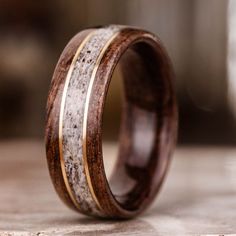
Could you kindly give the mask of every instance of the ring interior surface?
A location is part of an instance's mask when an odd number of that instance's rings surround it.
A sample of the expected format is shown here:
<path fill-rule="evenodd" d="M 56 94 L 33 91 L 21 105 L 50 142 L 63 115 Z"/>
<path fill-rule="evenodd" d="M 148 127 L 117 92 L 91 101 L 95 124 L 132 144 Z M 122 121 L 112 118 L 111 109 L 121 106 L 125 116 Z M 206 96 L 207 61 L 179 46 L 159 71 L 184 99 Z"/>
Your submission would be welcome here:
<path fill-rule="evenodd" d="M 161 79 L 161 66 L 156 53 L 148 42 L 137 42 L 129 48 L 127 50 L 120 60 L 124 81 L 125 97 L 124 102 L 122 123 L 121 128 L 119 154 L 118 163 L 110 181 L 112 192 L 116 199 L 125 209 L 133 211 L 139 209 L 154 187 L 159 187 L 162 181 L 169 157 L 170 156 L 160 152 L 162 135 L 166 135 L 169 131 L 166 126 L 168 121 L 166 115 L 169 115 L 168 101 L 163 101 L 166 92 L 164 79 Z M 168 150 L 168 138 L 164 145 L 167 152 Z M 168 132 L 165 134 L 162 132 Z"/>
<path fill-rule="evenodd" d="M 86 214 L 114 218 L 127 218 L 135 216 L 142 211 L 151 203 L 162 184 L 175 143 L 177 126 L 177 113 L 174 92 L 172 87 L 173 73 L 167 54 L 156 37 L 146 31 L 120 26 L 109 26 L 109 27 L 88 31 L 82 38 L 81 33 L 76 37 L 83 40 L 75 41 L 76 47 L 72 51 L 72 61 L 70 60 L 60 84 L 59 88 L 52 99 L 48 103 L 48 124 L 46 132 L 47 154 L 50 173 L 57 191 L 63 200 L 70 206 Z M 118 62 L 120 64 L 123 77 L 124 90 L 123 111 L 120 134 L 118 162 L 109 182 L 106 177 L 103 163 L 102 144 L 102 120 L 105 102 L 112 74 Z M 58 81 L 58 73 L 61 69 L 59 63 L 54 74 L 54 81 Z M 66 57 L 67 48 L 59 61 Z M 54 145 L 52 151 L 52 144 L 58 137 L 58 141 Z M 54 139 L 48 137 L 52 137 L 51 133 L 55 134 Z M 57 113 L 57 118 L 51 118 Z M 50 94 L 54 91 L 53 85 Z"/>

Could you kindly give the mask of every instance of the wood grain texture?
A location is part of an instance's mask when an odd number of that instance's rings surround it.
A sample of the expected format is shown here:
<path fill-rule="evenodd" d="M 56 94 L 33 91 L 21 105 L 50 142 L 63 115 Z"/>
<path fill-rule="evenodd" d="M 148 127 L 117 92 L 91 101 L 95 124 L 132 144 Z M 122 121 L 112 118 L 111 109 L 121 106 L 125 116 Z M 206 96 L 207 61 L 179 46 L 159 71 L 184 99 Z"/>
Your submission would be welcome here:
<path fill-rule="evenodd" d="M 68 44 L 64 50 L 57 64 L 54 75 L 52 79 L 51 86 L 48 97 L 47 107 L 46 122 L 46 130 L 45 134 L 46 150 L 48 165 L 51 177 L 54 184 L 56 190 L 62 200 L 71 208 L 75 210 L 78 210 L 74 205 L 69 196 L 66 188 L 62 174 L 60 158 L 59 151 L 59 141 L 58 137 L 59 125 L 59 116 L 61 99 L 65 82 L 66 76 L 78 46 L 92 30 L 86 30 L 76 35 Z"/>
<path fill-rule="evenodd" d="M 173 77 L 173 72 L 167 54 L 156 37 L 147 32 L 135 29 L 122 29 L 121 32 L 111 44 L 103 58 L 98 69 L 90 101 L 88 123 L 87 143 L 88 155 L 88 164 L 95 193 L 102 207 L 110 217 L 121 218 L 128 218 L 138 214 L 144 210 L 152 201 L 158 191 L 159 190 L 168 167 L 168 163 L 175 144 L 177 124 L 177 114 L 174 91 L 172 87 Z M 123 113 L 124 115 L 120 139 L 119 164 L 118 162 L 110 183 L 114 189 L 118 188 L 115 194 L 111 192 L 104 170 L 102 152 L 102 115 L 104 108 L 106 94 L 109 88 L 110 79 L 114 69 L 118 62 L 120 61 L 124 77 L 125 92 Z M 129 189 L 125 192 L 119 192 L 124 189 Z"/>
<path fill-rule="evenodd" d="M 82 43 L 89 30 L 81 32 L 71 41 L 63 52 L 55 71 L 48 102 L 46 137 L 46 143 L 49 168 L 56 190 L 64 201 L 70 206 L 86 214 L 112 218 L 129 218 L 135 216 L 144 210 L 152 202 L 164 179 L 175 143 L 177 128 L 177 112 L 175 96 L 173 89 L 173 72 L 170 61 L 159 40 L 153 35 L 145 31 L 121 26 L 111 26 L 106 28 L 96 29 L 91 29 L 92 35 L 84 45 L 78 57 L 74 59 L 75 51 Z M 119 161 L 109 183 L 106 177 L 103 163 L 102 146 L 102 119 L 105 101 L 109 86 L 111 76 L 118 62 L 120 62 L 124 79 L 124 87 L 125 93 L 123 111 L 123 118 L 121 127 Z M 60 152 L 59 138 L 59 118 L 62 104 L 61 97 L 66 91 L 65 110 L 63 118 L 62 136 L 63 150 Z M 68 86 L 63 92 L 66 76 L 73 60 L 75 62 Z M 66 172 L 66 177 L 62 175 L 63 167 Z M 88 100 L 88 113 L 86 113 L 86 104 Z M 66 180 L 69 184 L 69 188 L 64 185 Z M 64 163 L 60 162 L 60 153 L 63 159 Z M 74 206 L 75 200 L 79 206 Z"/>

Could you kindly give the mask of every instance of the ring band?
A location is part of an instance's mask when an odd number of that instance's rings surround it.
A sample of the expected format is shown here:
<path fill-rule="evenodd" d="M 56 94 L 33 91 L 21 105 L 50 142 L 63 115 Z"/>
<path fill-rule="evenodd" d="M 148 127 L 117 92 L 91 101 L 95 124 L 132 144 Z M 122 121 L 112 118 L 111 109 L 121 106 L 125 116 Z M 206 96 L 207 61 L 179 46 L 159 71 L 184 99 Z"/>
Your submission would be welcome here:
<path fill-rule="evenodd" d="M 175 145 L 177 129 L 177 112 L 175 96 L 173 89 L 173 72 L 171 64 L 166 52 L 157 37 L 147 31 L 123 26 L 112 25 L 102 28 L 92 28 L 80 32 L 68 43 L 59 60 L 54 73 L 48 98 L 47 109 L 46 142 L 47 157 L 50 174 L 56 190 L 63 201 L 71 208 L 88 215 L 110 218 L 129 218 L 135 216 L 144 210 L 152 201 L 160 188 L 167 170 L 170 158 Z M 108 181 L 104 169 L 102 149 L 102 119 L 105 101 L 112 75 L 118 61 L 123 75 L 124 93 L 123 112 L 121 124 L 118 161 L 110 180 Z"/>

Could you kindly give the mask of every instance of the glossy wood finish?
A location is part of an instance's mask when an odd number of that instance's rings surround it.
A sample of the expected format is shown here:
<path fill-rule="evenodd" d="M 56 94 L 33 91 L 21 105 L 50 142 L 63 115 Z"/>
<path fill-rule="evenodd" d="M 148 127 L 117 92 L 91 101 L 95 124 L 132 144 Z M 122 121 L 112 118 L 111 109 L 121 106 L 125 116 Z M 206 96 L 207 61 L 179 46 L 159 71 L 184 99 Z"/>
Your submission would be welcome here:
<path fill-rule="evenodd" d="M 54 184 L 54 186 L 61 199 L 71 208 L 75 210 L 78 210 L 74 205 L 70 198 L 66 189 L 65 183 L 62 174 L 61 165 L 59 155 L 59 141 L 58 137 L 59 125 L 59 116 L 61 99 L 66 77 L 67 74 L 72 61 L 75 55 L 77 48 L 85 38 L 92 30 L 85 30 L 79 34 L 74 37 L 68 44 L 64 50 L 56 66 L 54 75 L 52 79 L 50 91 L 48 96 L 46 120 L 47 125 L 46 128 L 46 132 L 45 136 L 46 146 L 47 159 L 49 168 L 50 175 Z"/>
<path fill-rule="evenodd" d="M 177 112 L 174 92 L 172 87 L 173 79 L 173 73 L 169 58 L 158 39 L 154 35 L 142 30 L 123 27 L 118 27 L 117 33 L 111 41 L 101 58 L 91 88 L 88 107 L 88 116 L 86 122 L 86 139 L 84 139 L 86 151 L 82 155 L 86 155 L 84 165 L 89 171 L 84 173 L 89 176 L 88 183 L 91 193 L 99 205 L 101 216 L 111 218 L 130 218 L 142 212 L 152 201 L 159 190 L 165 176 L 173 149 L 175 144 L 177 128 Z M 74 207 L 63 179 L 59 155 L 58 134 L 58 120 L 61 98 L 66 75 L 73 56 L 89 30 L 77 34 L 64 51 L 55 71 L 48 102 L 47 125 L 46 132 L 47 154 L 50 173 L 57 191 L 61 197 L 69 206 Z M 121 65 L 124 81 L 124 88 L 125 92 L 120 139 L 120 148 L 118 162 L 109 184 L 105 174 L 102 151 L 102 118 L 106 96 L 112 74 L 118 61 Z M 98 215 L 90 206 L 89 210 L 75 208 L 86 214 Z"/>
<path fill-rule="evenodd" d="M 150 38 L 145 36 L 145 32 L 134 29 L 124 29 L 112 44 L 101 62 L 97 75 L 97 80 L 93 89 L 88 121 L 88 149 L 89 165 L 92 181 L 94 182 L 95 192 L 100 200 L 100 203 L 109 215 L 119 217 L 119 216 L 126 217 L 136 214 L 143 210 L 152 200 L 159 189 L 166 171 L 176 135 L 176 111 L 174 94 L 172 87 L 173 74 L 166 54 L 162 47 Z M 101 144 L 102 140 L 102 115 L 105 99 L 102 97 L 103 91 L 107 91 L 112 73 L 120 58 L 124 76 L 125 92 L 124 116 L 120 140 L 120 145 L 119 162 L 111 180 L 112 188 L 118 196 L 115 198 L 108 185 L 103 171 L 98 182 L 96 173 L 103 168 Z M 124 193 L 119 193 L 124 189 L 128 190 Z"/>

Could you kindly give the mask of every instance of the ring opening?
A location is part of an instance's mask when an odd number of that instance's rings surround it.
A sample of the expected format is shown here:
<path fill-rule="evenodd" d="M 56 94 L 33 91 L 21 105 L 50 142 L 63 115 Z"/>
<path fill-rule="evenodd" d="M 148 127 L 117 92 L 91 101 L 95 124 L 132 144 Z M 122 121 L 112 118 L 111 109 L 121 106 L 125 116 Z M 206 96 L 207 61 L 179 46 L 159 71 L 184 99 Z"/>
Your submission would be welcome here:
<path fill-rule="evenodd" d="M 109 180 L 109 185 L 113 195 L 119 204 L 124 208 L 128 210 L 136 210 L 153 192 L 158 190 L 161 184 L 168 158 L 163 155 L 163 142 L 168 142 L 171 132 L 168 132 L 170 120 L 172 113 L 173 98 L 167 93 L 171 94 L 171 87 L 168 83 L 169 79 L 164 79 L 167 75 L 166 60 L 162 54 L 162 50 L 157 48 L 156 44 L 147 40 L 147 42 L 137 42 L 127 49 L 118 63 L 122 74 L 123 84 L 124 90 L 122 102 L 122 112 L 119 139 L 119 148 L 117 162 Z"/>

